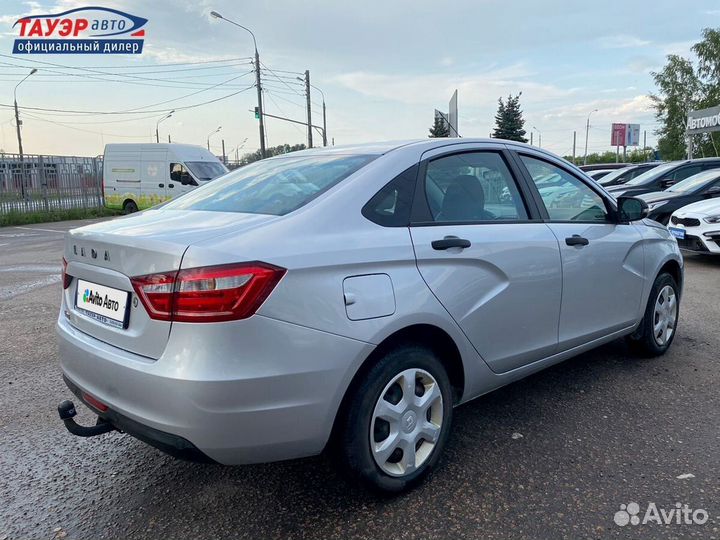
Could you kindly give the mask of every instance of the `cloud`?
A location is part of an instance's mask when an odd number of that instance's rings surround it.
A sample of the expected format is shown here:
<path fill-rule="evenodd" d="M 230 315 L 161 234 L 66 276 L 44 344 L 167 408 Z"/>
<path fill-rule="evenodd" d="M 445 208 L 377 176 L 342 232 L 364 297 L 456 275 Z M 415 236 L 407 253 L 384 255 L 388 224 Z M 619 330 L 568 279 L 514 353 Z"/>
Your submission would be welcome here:
<path fill-rule="evenodd" d="M 475 106 L 494 105 L 500 96 L 522 91 L 524 104 L 569 96 L 578 90 L 573 88 L 563 89 L 550 84 L 529 80 L 530 73 L 522 62 L 504 67 L 489 69 L 475 74 L 450 76 L 445 73 L 435 73 L 406 75 L 386 74 L 364 71 L 349 72 L 335 76 L 331 81 L 370 98 L 394 101 L 413 105 L 445 103 L 454 90 L 457 88 L 464 103 L 471 103 Z"/>
<path fill-rule="evenodd" d="M 634 48 L 643 47 L 651 44 L 651 41 L 641 39 L 637 37 L 623 34 L 615 35 L 604 36 L 597 39 L 597 42 L 600 47 L 606 49 L 613 49 Z"/>

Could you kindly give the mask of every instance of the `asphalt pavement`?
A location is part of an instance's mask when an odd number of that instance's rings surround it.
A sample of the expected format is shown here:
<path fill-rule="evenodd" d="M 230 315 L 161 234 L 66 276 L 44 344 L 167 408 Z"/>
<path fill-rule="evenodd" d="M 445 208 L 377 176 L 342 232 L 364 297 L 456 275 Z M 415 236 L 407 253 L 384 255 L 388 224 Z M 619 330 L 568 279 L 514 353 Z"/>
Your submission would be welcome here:
<path fill-rule="evenodd" d="M 326 456 L 288 462 L 240 467 L 194 464 L 173 459 L 128 436 L 115 433 L 84 440 L 69 434 L 58 419 L 56 405 L 71 395 L 61 380 L 54 329 L 60 298 L 60 272 L 63 232 L 84 222 L 69 222 L 0 229 L 0 540 L 34 538 L 138 538 L 305 538 L 388 538 L 720 538 L 720 299 L 720 258 L 686 256 L 686 282 L 677 337 L 669 353 L 658 359 L 633 358 L 623 341 L 614 342 L 476 400 L 456 410 L 453 433 L 439 469 L 419 488 L 402 496 L 380 497 L 348 484 Z M 654 503 L 660 521 L 678 504 L 708 513 L 705 524 L 650 521 L 633 525 L 633 518 L 643 519 Z M 79 421 L 90 424 L 92 416 L 87 409 L 80 411 Z"/>

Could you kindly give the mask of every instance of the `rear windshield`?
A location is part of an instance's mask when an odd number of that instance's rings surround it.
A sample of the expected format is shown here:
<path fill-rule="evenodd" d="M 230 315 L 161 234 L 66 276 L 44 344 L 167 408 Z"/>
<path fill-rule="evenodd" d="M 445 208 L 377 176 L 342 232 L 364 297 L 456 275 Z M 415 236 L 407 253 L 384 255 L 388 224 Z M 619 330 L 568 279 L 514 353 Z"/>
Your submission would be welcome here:
<path fill-rule="evenodd" d="M 196 162 L 186 161 L 185 164 L 192 173 L 198 180 L 205 181 L 211 180 L 224 174 L 227 172 L 224 166 L 218 162 L 200 161 Z"/>
<path fill-rule="evenodd" d="M 283 215 L 298 209 L 325 191 L 329 189 L 373 160 L 377 156 L 355 155 L 331 156 L 321 155 L 313 156 L 306 156 L 264 160 L 237 169 L 167 204 L 163 209 L 195 210 Z"/>

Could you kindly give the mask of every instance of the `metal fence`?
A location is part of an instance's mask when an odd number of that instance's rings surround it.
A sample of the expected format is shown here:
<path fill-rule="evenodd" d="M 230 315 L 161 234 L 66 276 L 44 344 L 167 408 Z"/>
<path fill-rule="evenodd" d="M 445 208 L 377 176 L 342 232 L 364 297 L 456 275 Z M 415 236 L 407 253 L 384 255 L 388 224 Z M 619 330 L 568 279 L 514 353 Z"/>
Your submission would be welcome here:
<path fill-rule="evenodd" d="M 102 157 L 93 158 L 83 157 L 31 155 L 0 154 L 0 214 L 15 212 L 30 212 L 58 210 L 98 208 L 104 206 L 104 199 L 102 183 Z"/>

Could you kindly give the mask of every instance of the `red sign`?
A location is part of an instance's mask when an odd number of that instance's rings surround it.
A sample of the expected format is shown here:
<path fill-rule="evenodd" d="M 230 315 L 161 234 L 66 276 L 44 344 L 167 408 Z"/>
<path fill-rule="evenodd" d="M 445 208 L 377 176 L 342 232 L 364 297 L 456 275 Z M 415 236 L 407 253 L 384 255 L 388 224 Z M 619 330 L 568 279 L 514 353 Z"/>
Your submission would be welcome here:
<path fill-rule="evenodd" d="M 627 124 L 619 123 L 613 123 L 611 131 L 611 146 L 625 146 L 626 140 Z"/>

